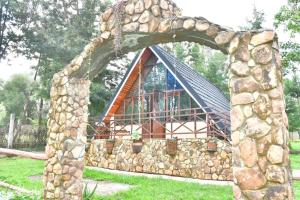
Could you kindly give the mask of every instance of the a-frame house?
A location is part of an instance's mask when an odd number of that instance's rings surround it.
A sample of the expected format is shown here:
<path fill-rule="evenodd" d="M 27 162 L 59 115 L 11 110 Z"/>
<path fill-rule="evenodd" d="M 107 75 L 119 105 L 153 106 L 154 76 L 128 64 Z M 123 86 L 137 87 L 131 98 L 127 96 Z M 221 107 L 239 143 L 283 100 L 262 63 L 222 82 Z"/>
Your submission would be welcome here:
<path fill-rule="evenodd" d="M 128 138 L 134 131 L 138 131 L 145 138 L 168 138 L 172 137 L 183 138 L 195 137 L 200 138 L 211 136 L 223 137 L 228 139 L 230 136 L 230 103 L 221 90 L 211 83 L 189 66 L 181 62 L 174 56 L 169 53 L 160 46 L 156 45 L 142 50 L 141 53 L 137 54 L 118 87 L 115 94 L 101 116 L 98 130 L 103 130 L 99 134 L 106 134 L 106 136 Z"/>

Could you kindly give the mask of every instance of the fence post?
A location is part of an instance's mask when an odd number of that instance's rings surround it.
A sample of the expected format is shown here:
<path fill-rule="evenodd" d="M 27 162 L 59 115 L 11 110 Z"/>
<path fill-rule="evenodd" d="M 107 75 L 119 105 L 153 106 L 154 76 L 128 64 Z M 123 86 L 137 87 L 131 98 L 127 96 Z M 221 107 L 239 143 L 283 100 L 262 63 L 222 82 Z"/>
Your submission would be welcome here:
<path fill-rule="evenodd" d="M 15 115 L 13 112 L 10 116 L 10 119 L 9 130 L 7 142 L 8 142 L 7 148 L 9 148 L 9 149 L 13 147 L 13 143 L 14 131 L 14 127 Z"/>

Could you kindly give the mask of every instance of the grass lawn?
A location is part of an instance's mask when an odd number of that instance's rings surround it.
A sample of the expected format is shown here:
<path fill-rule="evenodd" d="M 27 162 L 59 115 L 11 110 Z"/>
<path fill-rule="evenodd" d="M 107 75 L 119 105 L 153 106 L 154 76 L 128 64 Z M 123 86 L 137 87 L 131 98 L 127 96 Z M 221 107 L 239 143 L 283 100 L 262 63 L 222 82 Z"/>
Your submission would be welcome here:
<path fill-rule="evenodd" d="M 228 186 L 219 186 L 201 185 L 194 183 L 187 183 L 161 179 L 151 179 L 144 177 L 136 177 L 119 175 L 91 170 L 85 170 L 84 176 L 91 179 L 100 180 L 105 180 L 113 182 L 124 183 L 136 186 L 128 191 L 121 192 L 112 196 L 98 197 L 94 199 L 107 200 L 111 199 L 116 200 L 123 199 L 133 200 L 131 199 L 140 200 L 148 200 L 157 199 L 166 200 L 189 199 L 203 199 L 207 200 L 211 199 L 218 200 L 227 200 L 232 199 L 232 189 Z M 34 160 L 19 158 L 2 158 L 0 161 L 0 180 L 28 189 L 42 191 L 42 180 L 32 181 L 27 178 L 33 175 L 41 175 L 43 172 L 43 162 Z"/>
<path fill-rule="evenodd" d="M 221 186 L 201 185 L 194 183 L 187 183 L 169 180 L 159 179 L 151 179 L 144 177 L 127 176 L 101 172 L 86 169 L 84 173 L 85 177 L 96 180 L 103 180 L 120 183 L 130 184 L 136 186 L 127 191 L 121 192 L 111 196 L 96 197 L 95 199 L 102 200 L 129 200 L 133 199 L 138 200 L 152 200 L 156 199 L 167 200 L 195 199 L 200 200 L 200 199 L 211 200 L 227 200 L 232 199 L 232 189 L 228 186 Z M 28 159 L 16 158 L 0 158 L 0 180 L 28 189 L 42 191 L 42 180 L 33 181 L 28 179 L 28 176 L 37 175 L 41 175 L 43 171 L 43 162 Z M 300 199 L 300 181 L 294 182 L 294 186 L 296 195 L 296 199 Z"/>
<path fill-rule="evenodd" d="M 294 141 L 290 141 L 290 144 L 291 150 L 300 150 L 300 140 L 296 140 Z"/>
<path fill-rule="evenodd" d="M 292 169 L 296 169 L 300 170 L 300 154 L 290 154 L 291 164 Z"/>

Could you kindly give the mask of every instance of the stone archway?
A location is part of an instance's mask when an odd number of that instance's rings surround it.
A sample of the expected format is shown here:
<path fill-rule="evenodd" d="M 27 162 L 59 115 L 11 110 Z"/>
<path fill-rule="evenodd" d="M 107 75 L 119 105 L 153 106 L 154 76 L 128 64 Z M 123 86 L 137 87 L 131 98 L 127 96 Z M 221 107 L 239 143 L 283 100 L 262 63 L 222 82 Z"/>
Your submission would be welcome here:
<path fill-rule="evenodd" d="M 183 41 L 196 42 L 221 51 L 230 56 L 230 74 L 231 112 L 233 157 L 234 193 L 235 199 L 271 199 L 278 195 L 285 199 L 293 199 L 293 195 L 288 151 L 288 124 L 283 94 L 282 79 L 282 72 L 276 34 L 270 30 L 265 30 L 242 32 L 237 32 L 210 22 L 203 18 L 182 17 L 178 8 L 169 0 L 126 0 L 124 4 L 124 16 L 122 24 L 122 47 L 121 52 L 124 54 L 148 46 L 160 43 Z M 48 158 L 45 168 L 44 177 L 44 199 L 81 199 L 82 189 L 82 178 L 86 138 L 86 128 L 88 117 L 89 91 L 90 80 L 95 77 L 114 56 L 113 39 L 116 32 L 115 16 L 112 7 L 101 15 L 101 35 L 94 39 L 84 48 L 83 52 L 61 71 L 54 75 L 52 82 L 51 95 L 51 107 L 49 111 L 48 130 L 48 141 L 46 151 Z"/>

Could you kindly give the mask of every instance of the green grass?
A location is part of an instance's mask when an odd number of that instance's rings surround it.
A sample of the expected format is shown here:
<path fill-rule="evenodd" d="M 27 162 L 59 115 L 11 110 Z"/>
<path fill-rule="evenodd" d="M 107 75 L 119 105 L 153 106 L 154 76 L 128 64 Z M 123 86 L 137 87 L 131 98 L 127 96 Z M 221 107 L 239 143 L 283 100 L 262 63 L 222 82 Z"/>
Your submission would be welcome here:
<path fill-rule="evenodd" d="M 291 150 L 300 150 L 300 140 L 296 140 L 294 141 L 290 141 L 290 146 Z"/>
<path fill-rule="evenodd" d="M 300 154 L 290 154 L 291 164 L 292 169 L 296 169 L 300 170 Z"/>
<path fill-rule="evenodd" d="M 227 200 L 232 199 L 232 191 L 231 187 L 227 186 L 223 186 L 201 185 L 194 183 L 187 183 L 175 181 L 166 180 L 162 179 L 151 179 L 144 177 L 140 177 L 119 175 L 108 173 L 99 172 L 92 170 L 87 169 L 85 172 L 85 177 L 92 178 L 96 180 L 105 180 L 113 182 L 129 184 L 135 186 L 134 188 L 129 190 L 130 191 L 121 192 L 115 195 L 106 197 L 98 198 L 103 200 L 124 199 L 149 200 L 154 199 L 172 200 L 179 199 L 204 199 Z"/>
<path fill-rule="evenodd" d="M 194 183 L 187 183 L 161 179 L 151 179 L 144 177 L 140 177 L 120 175 L 109 173 L 100 172 L 93 170 L 86 169 L 84 173 L 84 177 L 96 180 L 102 180 L 133 185 L 134 187 L 127 191 L 121 192 L 111 196 L 96 197 L 97 200 L 129 200 L 133 199 L 138 200 L 152 200 L 156 199 L 169 200 L 194 199 L 201 200 L 199 199 L 212 200 L 227 200 L 232 199 L 232 189 L 228 186 L 219 186 L 201 185 Z M 36 175 L 42 175 L 44 163 L 41 161 L 37 161 L 28 159 L 16 158 L 0 158 L 0 180 L 31 190 L 35 190 L 42 191 L 42 180 L 33 181 L 28 179 L 29 176 Z M 294 182 L 294 187 L 296 198 L 300 200 L 300 181 Z M 0 191 L 4 191 L 0 187 Z M 21 198 L 15 200 L 23 199 Z"/>
<path fill-rule="evenodd" d="M 29 176 L 36 175 L 41 175 L 43 172 L 44 162 L 35 160 L 18 158 L 12 157 L 14 158 L 1 158 L 0 161 L 0 180 L 4 181 L 11 184 L 26 188 L 27 189 L 31 190 L 35 190 L 37 191 L 42 189 L 42 181 L 33 181 L 28 178 Z"/>

